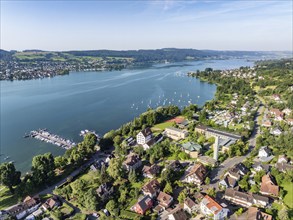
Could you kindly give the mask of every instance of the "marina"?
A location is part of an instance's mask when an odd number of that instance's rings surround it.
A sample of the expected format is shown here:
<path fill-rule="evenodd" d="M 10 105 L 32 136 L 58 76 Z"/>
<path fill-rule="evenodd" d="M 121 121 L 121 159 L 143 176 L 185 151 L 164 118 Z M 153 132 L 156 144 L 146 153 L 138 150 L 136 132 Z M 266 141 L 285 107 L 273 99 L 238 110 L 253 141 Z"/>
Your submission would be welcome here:
<path fill-rule="evenodd" d="M 67 150 L 70 149 L 76 145 L 73 141 L 67 140 L 58 136 L 59 135 L 52 134 L 45 129 L 37 129 L 39 130 L 34 130 L 30 132 L 29 137 L 31 137 L 48 143 L 56 145 L 62 148 Z M 25 137 L 29 136 L 27 135 L 23 136 Z"/>

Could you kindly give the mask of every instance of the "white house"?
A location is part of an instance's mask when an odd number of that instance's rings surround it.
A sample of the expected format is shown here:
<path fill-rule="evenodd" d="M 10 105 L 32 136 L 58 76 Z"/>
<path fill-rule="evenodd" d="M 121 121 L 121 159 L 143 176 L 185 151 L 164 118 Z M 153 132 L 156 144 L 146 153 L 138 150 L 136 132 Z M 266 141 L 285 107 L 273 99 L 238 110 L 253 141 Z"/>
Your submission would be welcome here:
<path fill-rule="evenodd" d="M 140 145 L 142 145 L 144 150 L 147 150 L 148 149 L 156 142 L 153 137 L 153 134 L 150 128 L 147 128 L 143 130 L 136 135 L 136 142 Z"/>
<path fill-rule="evenodd" d="M 263 157 L 268 157 L 272 154 L 271 153 L 270 149 L 266 146 L 262 146 L 259 151 L 258 156 L 258 157 L 262 158 Z"/>
<path fill-rule="evenodd" d="M 270 134 L 274 135 L 278 135 L 277 136 L 282 134 L 282 132 L 279 128 L 275 128 L 271 130 L 270 133 Z"/>
<path fill-rule="evenodd" d="M 201 185 L 205 179 L 206 175 L 207 175 L 207 171 L 206 167 L 202 164 L 200 163 L 198 163 L 192 166 L 187 169 L 184 175 L 181 179 L 183 182 L 192 183 L 197 185 Z"/>
<path fill-rule="evenodd" d="M 143 145 L 145 144 L 151 140 L 153 136 L 152 132 L 150 128 L 145 128 L 145 129 L 139 132 L 136 137 L 137 141 L 138 144 Z"/>
<path fill-rule="evenodd" d="M 197 206 L 195 202 L 191 199 L 188 197 L 187 197 L 184 202 L 184 207 L 182 208 L 190 214 L 192 214 L 192 212 L 194 212 Z"/>
<path fill-rule="evenodd" d="M 203 198 L 203 199 L 200 204 L 200 209 L 202 213 L 203 214 L 207 216 L 213 216 L 213 219 L 216 220 L 222 220 L 226 218 L 228 214 L 229 210 L 225 208 L 224 208 L 213 199 L 207 195 Z"/>

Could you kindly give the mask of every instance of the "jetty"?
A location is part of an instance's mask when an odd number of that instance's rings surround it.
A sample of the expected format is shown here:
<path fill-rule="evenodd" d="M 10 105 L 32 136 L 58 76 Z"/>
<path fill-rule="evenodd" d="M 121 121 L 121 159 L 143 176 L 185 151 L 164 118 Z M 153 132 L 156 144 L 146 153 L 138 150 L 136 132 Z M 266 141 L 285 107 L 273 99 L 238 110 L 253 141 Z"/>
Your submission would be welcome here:
<path fill-rule="evenodd" d="M 39 130 L 34 130 L 30 132 L 29 137 L 31 137 L 42 141 L 56 145 L 62 148 L 67 150 L 70 149 L 76 145 L 73 141 L 65 139 L 57 135 L 51 133 L 46 129 L 37 129 Z M 23 136 L 26 137 L 26 136 L 27 135 Z"/>

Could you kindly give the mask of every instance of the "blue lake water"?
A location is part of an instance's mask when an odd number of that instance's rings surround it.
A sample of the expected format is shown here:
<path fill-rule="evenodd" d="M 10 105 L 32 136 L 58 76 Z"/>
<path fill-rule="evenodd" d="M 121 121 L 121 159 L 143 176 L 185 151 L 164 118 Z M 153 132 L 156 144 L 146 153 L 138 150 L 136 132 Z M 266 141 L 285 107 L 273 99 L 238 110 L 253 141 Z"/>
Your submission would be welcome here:
<path fill-rule="evenodd" d="M 32 157 L 47 152 L 51 152 L 55 155 L 63 154 L 64 150 L 56 146 L 33 139 L 24 139 L 23 135 L 34 129 L 43 128 L 48 128 L 51 132 L 76 142 L 80 141 L 79 132 L 84 129 L 95 129 L 99 134 L 103 134 L 112 129 L 116 129 L 122 124 L 131 120 L 146 110 L 149 106 L 154 108 L 160 105 L 175 104 L 179 106 L 186 106 L 189 102 L 202 105 L 208 100 L 212 99 L 216 90 L 216 86 L 185 76 L 188 71 L 202 70 L 208 67 L 216 69 L 226 69 L 237 68 L 241 66 L 250 66 L 254 64 L 245 60 L 236 59 L 234 60 L 217 60 L 184 62 L 168 64 L 159 64 L 148 68 L 118 71 L 88 72 L 73 72 L 68 75 L 51 78 L 23 81 L 1 81 L 1 129 L 0 162 L 15 161 L 16 168 L 22 171 L 26 171 L 30 169 Z M 9 159 L 3 160 L 8 155 Z"/>

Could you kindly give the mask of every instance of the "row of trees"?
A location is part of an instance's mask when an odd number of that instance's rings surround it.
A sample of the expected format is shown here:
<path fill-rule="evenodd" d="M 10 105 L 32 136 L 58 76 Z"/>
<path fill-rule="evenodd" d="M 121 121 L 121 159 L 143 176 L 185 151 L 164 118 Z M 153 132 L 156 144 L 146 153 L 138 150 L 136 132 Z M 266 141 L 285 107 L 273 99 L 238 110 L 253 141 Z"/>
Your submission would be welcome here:
<path fill-rule="evenodd" d="M 31 170 L 32 172 L 25 175 L 21 180 L 21 172 L 16 170 L 13 163 L 4 163 L 0 165 L 0 183 L 8 187 L 11 193 L 15 193 L 14 187 L 16 186 L 17 194 L 21 195 L 21 196 L 25 195 L 30 194 L 36 190 L 41 188 L 45 185 L 53 183 L 55 180 L 56 174 L 55 169 L 65 169 L 69 165 L 78 165 L 88 158 L 95 152 L 94 148 L 97 140 L 96 136 L 92 134 L 87 134 L 83 141 L 76 146 L 66 152 L 64 156 L 60 156 L 54 157 L 51 153 L 47 153 L 33 157 Z"/>

